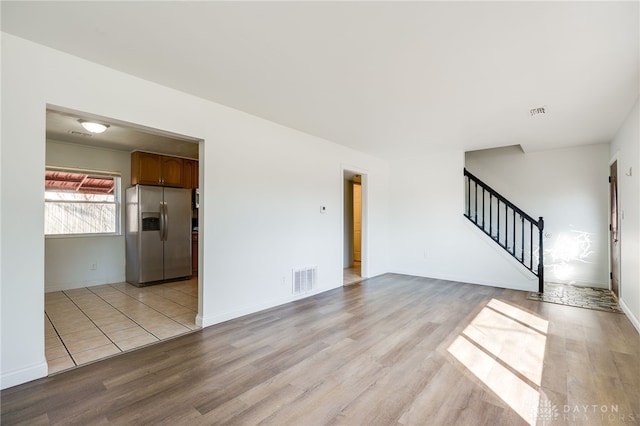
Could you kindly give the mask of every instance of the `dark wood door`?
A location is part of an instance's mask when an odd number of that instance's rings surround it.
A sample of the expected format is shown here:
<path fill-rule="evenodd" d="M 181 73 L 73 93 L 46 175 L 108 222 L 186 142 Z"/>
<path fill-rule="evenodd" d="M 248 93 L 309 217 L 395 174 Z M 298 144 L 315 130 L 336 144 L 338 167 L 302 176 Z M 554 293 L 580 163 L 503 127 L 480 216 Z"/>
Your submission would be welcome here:
<path fill-rule="evenodd" d="M 610 268 L 611 290 L 617 297 L 619 292 L 620 255 L 620 239 L 618 193 L 618 184 L 617 161 L 616 161 L 610 165 L 610 181 L 609 183 L 610 193 Z"/>

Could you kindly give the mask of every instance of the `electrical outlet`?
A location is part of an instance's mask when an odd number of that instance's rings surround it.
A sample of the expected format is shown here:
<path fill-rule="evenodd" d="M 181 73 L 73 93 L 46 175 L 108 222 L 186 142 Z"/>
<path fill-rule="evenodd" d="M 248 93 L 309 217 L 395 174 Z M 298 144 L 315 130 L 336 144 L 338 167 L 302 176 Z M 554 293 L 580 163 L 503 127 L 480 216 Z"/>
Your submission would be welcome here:
<path fill-rule="evenodd" d="M 93 270 L 97 270 L 97 263 L 92 263 L 90 269 Z"/>

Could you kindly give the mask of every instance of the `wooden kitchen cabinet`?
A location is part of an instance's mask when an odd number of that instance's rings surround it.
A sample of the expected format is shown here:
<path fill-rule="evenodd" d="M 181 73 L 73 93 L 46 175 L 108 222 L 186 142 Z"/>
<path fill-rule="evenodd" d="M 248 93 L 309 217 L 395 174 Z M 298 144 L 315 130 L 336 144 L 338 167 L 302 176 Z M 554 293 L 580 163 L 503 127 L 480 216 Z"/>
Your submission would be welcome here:
<path fill-rule="evenodd" d="M 131 162 L 131 181 L 132 185 L 139 184 L 178 187 L 182 187 L 183 183 L 183 171 L 184 167 L 182 158 L 176 157 L 166 156 L 150 153 L 136 151 L 132 153 Z"/>
<path fill-rule="evenodd" d="M 193 188 L 199 188 L 199 161 L 195 160 L 194 159 L 193 179 Z"/>
<path fill-rule="evenodd" d="M 183 187 L 193 189 L 198 188 L 199 178 L 198 161 L 194 160 L 184 159 L 183 162 L 184 166 L 183 173 Z"/>
<path fill-rule="evenodd" d="M 177 157 L 161 156 L 162 173 L 162 177 L 163 185 L 165 186 L 182 187 L 183 163 L 183 159 Z"/>

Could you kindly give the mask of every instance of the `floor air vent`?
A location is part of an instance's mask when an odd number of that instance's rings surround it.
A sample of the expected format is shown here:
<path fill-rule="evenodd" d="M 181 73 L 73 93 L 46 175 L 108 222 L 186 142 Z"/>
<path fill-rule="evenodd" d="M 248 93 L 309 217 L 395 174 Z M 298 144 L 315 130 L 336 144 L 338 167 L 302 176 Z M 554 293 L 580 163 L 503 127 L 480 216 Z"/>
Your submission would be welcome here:
<path fill-rule="evenodd" d="M 316 288 L 317 272 L 317 267 L 307 267 L 309 268 L 297 269 L 293 269 L 293 295 L 297 295 L 309 292 Z"/>

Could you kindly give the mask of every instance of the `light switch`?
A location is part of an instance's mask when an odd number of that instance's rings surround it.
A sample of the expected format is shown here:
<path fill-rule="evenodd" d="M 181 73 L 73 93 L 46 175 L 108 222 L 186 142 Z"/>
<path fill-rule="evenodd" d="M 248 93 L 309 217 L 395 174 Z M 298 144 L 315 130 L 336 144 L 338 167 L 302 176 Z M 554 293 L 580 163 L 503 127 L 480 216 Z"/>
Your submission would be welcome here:
<path fill-rule="evenodd" d="M 326 206 L 320 206 L 320 212 L 322 213 L 326 213 Z"/>

